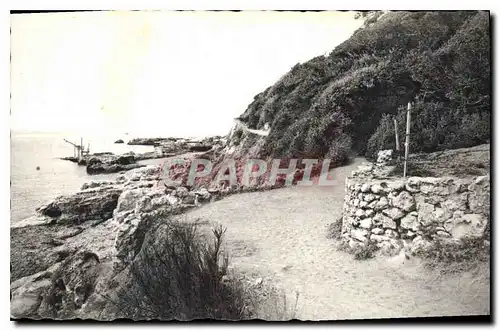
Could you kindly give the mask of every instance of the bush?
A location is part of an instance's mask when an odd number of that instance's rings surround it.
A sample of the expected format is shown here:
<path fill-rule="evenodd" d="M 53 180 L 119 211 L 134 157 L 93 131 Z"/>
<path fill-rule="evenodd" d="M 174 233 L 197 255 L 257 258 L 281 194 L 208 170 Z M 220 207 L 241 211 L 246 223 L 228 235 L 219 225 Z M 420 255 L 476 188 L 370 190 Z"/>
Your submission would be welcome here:
<path fill-rule="evenodd" d="M 213 229 L 213 243 L 205 243 L 197 233 L 196 226 L 177 223 L 169 223 L 160 227 L 154 232 L 154 236 L 145 242 L 140 253 L 130 268 L 130 282 L 120 289 L 118 296 L 119 300 L 117 304 L 124 316 L 137 320 L 149 319 L 170 320 L 174 319 L 185 320 L 204 318 L 230 320 L 240 320 L 249 316 L 243 285 L 238 282 L 227 278 L 228 257 L 222 253 L 222 240 L 225 230 L 220 227 Z"/>
<path fill-rule="evenodd" d="M 369 259 L 374 257 L 374 254 L 378 249 L 374 243 L 370 242 L 368 244 L 355 246 L 355 248 L 351 249 L 350 253 L 354 255 L 354 259 L 357 260 L 364 260 Z"/>
<path fill-rule="evenodd" d="M 416 152 L 430 152 L 442 149 L 467 147 L 488 142 L 490 133 L 490 65 L 490 33 L 488 12 L 472 11 L 437 12 L 407 12 L 399 11 L 380 16 L 375 12 L 369 24 L 356 31 L 348 40 L 338 46 L 327 56 L 320 56 L 302 64 L 297 64 L 275 84 L 256 96 L 241 117 L 251 128 L 255 125 L 259 128 L 269 121 L 271 130 L 261 156 L 282 157 L 324 158 L 328 153 L 341 156 L 346 154 L 344 134 L 351 138 L 353 144 L 349 148 L 358 153 L 373 157 L 378 150 L 394 147 L 394 132 L 391 115 L 398 120 L 402 148 L 406 120 L 404 111 L 400 107 L 406 108 L 408 101 L 415 100 L 410 150 Z"/>
<path fill-rule="evenodd" d="M 338 217 L 333 223 L 329 224 L 328 229 L 327 238 L 337 240 L 341 239 L 342 231 L 342 217 Z"/>
<path fill-rule="evenodd" d="M 490 245 L 485 243 L 485 238 L 483 237 L 476 238 L 468 237 L 463 237 L 459 241 L 445 240 L 434 240 L 432 248 L 421 252 L 417 254 L 425 260 L 425 265 L 430 268 L 443 267 L 445 268 L 445 272 L 460 272 L 472 269 L 479 263 L 483 263 L 489 261 L 490 257 Z"/>

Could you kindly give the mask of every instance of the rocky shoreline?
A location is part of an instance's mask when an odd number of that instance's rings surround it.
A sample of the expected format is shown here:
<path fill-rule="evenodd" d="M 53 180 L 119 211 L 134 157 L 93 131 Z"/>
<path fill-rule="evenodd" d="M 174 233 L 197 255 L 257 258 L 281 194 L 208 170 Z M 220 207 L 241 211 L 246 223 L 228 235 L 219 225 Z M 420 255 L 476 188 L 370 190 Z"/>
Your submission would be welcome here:
<path fill-rule="evenodd" d="M 208 152 L 214 149 L 220 149 L 226 145 L 226 140 L 218 135 L 213 137 L 209 137 L 199 140 L 180 138 L 136 138 L 129 141 L 127 145 L 137 145 L 154 146 L 154 151 L 151 152 L 139 153 L 130 152 L 118 155 L 108 152 L 85 155 L 81 158 L 73 157 L 64 157 L 60 159 L 77 163 L 82 166 L 86 166 L 87 173 L 91 175 L 100 174 L 116 173 L 142 167 L 144 167 L 136 162 L 143 160 L 164 158 L 191 152 Z"/>
<path fill-rule="evenodd" d="M 108 282 L 120 273 L 134 258 L 140 249 L 146 233 L 151 227 L 153 223 L 220 197 L 224 193 L 218 190 L 198 189 L 189 189 L 183 186 L 166 188 L 161 181 L 161 166 L 145 166 L 119 175 L 115 181 L 94 181 L 83 185 L 80 191 L 72 195 L 59 197 L 37 210 L 37 214 L 22 226 L 11 228 L 11 315 L 15 318 L 89 318 L 88 313 L 98 310 L 94 305 L 101 303 L 105 289 L 112 288 Z M 55 307 L 51 300 L 53 291 L 59 291 L 72 304 Z M 79 292 L 81 288 L 88 289 L 84 295 Z M 89 278 L 89 272 L 99 275 Z M 64 291 L 56 288 L 64 284 Z M 71 278 L 71 282 L 64 280 Z"/>

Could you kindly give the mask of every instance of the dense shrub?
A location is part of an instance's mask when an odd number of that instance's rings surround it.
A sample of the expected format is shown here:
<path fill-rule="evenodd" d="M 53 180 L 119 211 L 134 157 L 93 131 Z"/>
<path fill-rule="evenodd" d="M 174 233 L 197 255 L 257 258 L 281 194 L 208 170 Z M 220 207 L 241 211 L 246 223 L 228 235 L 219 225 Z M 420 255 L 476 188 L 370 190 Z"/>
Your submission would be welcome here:
<path fill-rule="evenodd" d="M 227 278 L 228 257 L 222 253 L 222 238 L 225 230 L 220 227 L 214 228 L 212 241 L 204 241 L 197 231 L 195 225 L 185 225 L 178 223 L 167 223 L 158 228 L 150 238 L 144 244 L 140 253 L 130 268 L 130 282 L 122 287 L 118 295 L 119 300 L 117 304 L 124 316 L 137 320 L 150 319 L 170 320 L 174 319 L 185 320 L 204 318 L 231 320 L 240 320 L 249 316 L 243 285 L 239 282 Z"/>
<path fill-rule="evenodd" d="M 421 252 L 418 255 L 424 259 L 426 266 L 431 268 L 444 267 L 443 272 L 460 272 L 470 270 L 477 266 L 480 263 L 488 262 L 490 259 L 490 248 L 489 244 L 484 241 L 489 238 L 485 233 L 485 237 L 471 238 L 473 237 L 465 237 L 457 241 L 447 240 L 434 240 L 432 248 Z"/>
<path fill-rule="evenodd" d="M 327 56 L 320 56 L 302 64 L 297 64 L 275 84 L 256 96 L 240 118 L 250 127 L 260 129 L 268 122 L 271 130 L 261 152 L 264 156 L 317 158 L 347 154 L 349 149 L 372 157 L 377 150 L 394 146 L 394 134 L 391 115 L 396 117 L 402 139 L 406 122 L 404 111 L 409 100 L 414 102 L 414 114 L 412 124 L 411 150 L 415 152 L 464 147 L 488 142 L 490 130 L 490 53 L 489 16 L 488 12 L 466 11 L 444 12 L 393 12 L 382 15 L 373 12 L 366 15 L 365 25 L 350 38 L 338 46 Z M 350 144 L 345 136 L 350 136 Z"/>

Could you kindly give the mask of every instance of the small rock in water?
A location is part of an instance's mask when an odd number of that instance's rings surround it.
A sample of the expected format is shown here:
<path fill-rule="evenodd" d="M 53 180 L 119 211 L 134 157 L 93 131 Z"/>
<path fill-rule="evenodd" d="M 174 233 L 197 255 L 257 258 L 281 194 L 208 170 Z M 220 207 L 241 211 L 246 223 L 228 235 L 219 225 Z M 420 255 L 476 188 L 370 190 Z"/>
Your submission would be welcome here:
<path fill-rule="evenodd" d="M 40 166 L 38 166 L 37 165 L 36 170 L 40 170 Z"/>

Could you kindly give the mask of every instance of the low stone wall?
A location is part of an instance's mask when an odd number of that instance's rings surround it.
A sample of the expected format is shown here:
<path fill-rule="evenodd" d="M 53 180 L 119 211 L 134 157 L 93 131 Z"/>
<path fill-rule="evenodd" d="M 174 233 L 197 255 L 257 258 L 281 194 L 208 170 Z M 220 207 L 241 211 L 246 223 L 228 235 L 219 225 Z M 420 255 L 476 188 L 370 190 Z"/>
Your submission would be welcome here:
<path fill-rule="evenodd" d="M 451 177 L 416 177 L 402 178 L 388 176 L 392 168 L 384 165 L 369 164 L 363 166 L 346 179 L 346 193 L 343 212 L 342 227 L 342 239 L 352 247 L 374 243 L 383 254 L 390 255 L 397 254 L 402 249 L 414 253 L 432 246 L 432 241 L 440 238 L 459 239 L 466 236 L 473 237 L 481 237 L 489 230 L 490 214 L 490 176 L 483 176 L 463 178 Z"/>

